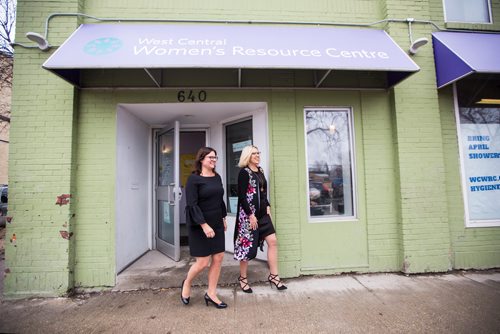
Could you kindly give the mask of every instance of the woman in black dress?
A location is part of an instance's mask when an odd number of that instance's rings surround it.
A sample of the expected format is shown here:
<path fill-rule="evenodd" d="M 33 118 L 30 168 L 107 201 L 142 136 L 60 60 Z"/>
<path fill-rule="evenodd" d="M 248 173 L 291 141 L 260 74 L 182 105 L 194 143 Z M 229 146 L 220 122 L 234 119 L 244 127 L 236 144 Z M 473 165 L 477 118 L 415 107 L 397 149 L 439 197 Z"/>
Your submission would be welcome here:
<path fill-rule="evenodd" d="M 226 216 L 227 212 L 223 199 L 224 191 L 221 178 L 215 171 L 216 162 L 218 158 L 214 149 L 207 147 L 203 147 L 198 151 L 195 162 L 195 170 L 188 178 L 185 191 L 187 204 L 186 209 L 190 255 L 196 258 L 196 262 L 191 267 L 181 287 L 181 300 L 185 305 L 189 304 L 191 285 L 194 278 L 206 268 L 209 267 L 208 278 L 208 289 L 204 297 L 206 305 L 210 303 L 219 308 L 224 308 L 228 306 L 218 298 L 216 291 L 225 249 Z"/>
<path fill-rule="evenodd" d="M 247 280 L 247 274 L 248 262 L 251 258 L 249 254 L 251 248 L 255 247 L 254 243 L 260 244 L 265 240 L 268 246 L 268 253 L 267 255 L 270 272 L 268 279 L 272 288 L 273 284 L 278 290 L 284 290 L 288 288 L 282 283 L 278 273 L 278 251 L 277 240 L 274 228 L 272 222 L 270 206 L 267 196 L 267 183 L 262 168 L 259 167 L 260 161 L 260 153 L 257 147 L 251 145 L 245 147 L 242 151 L 239 162 L 239 167 L 241 167 L 238 178 L 238 200 L 237 215 L 234 238 L 234 258 L 240 262 L 240 275 L 238 279 L 241 289 L 248 294 L 252 292 Z M 259 240 L 254 240 L 251 231 L 258 229 L 259 235 Z"/>

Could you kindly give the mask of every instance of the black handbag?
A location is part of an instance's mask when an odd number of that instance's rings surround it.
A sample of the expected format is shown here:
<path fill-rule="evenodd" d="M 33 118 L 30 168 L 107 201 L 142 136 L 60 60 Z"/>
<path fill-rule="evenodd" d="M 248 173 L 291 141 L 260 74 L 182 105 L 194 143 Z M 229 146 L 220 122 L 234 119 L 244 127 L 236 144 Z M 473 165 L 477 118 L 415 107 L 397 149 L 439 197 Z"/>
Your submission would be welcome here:
<path fill-rule="evenodd" d="M 259 237 L 259 230 L 258 228 L 255 230 L 250 230 L 250 233 L 252 237 L 252 243 L 248 251 L 247 258 L 249 260 L 251 260 L 255 258 L 257 254 L 260 242 Z"/>

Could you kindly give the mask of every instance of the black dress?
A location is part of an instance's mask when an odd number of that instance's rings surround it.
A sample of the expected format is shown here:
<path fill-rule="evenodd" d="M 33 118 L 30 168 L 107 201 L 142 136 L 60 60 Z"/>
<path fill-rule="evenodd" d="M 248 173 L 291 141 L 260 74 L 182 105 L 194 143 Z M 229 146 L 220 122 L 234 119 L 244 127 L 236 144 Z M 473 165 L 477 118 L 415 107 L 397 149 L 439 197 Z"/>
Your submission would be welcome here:
<path fill-rule="evenodd" d="M 186 218 L 188 229 L 188 234 L 190 251 L 190 255 L 194 257 L 203 257 L 218 253 L 225 251 L 225 242 L 223 218 L 227 216 L 226 206 L 223 200 L 224 192 L 221 177 L 217 174 L 212 177 L 205 177 L 195 174 L 191 174 L 187 180 L 185 192 L 186 196 Z M 211 226 L 215 233 L 215 238 L 207 238 L 200 224 L 206 223 Z"/>
<path fill-rule="evenodd" d="M 267 236 L 275 233 L 275 231 L 271 218 L 267 213 L 267 207 L 271 205 L 267 199 L 267 181 L 261 168 L 259 168 L 257 172 L 251 171 L 257 176 L 258 184 L 260 188 L 260 203 L 259 208 L 255 214 L 258 221 L 259 237 L 261 241 Z"/>

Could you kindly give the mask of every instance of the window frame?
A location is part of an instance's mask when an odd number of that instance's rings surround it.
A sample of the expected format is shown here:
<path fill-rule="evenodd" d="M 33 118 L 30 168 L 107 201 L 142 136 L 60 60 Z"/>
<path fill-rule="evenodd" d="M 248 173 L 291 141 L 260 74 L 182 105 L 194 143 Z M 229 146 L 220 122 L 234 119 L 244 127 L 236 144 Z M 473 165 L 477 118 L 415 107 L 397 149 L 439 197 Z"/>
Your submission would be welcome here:
<path fill-rule="evenodd" d="M 225 191 L 225 197 L 226 205 L 229 209 L 230 205 L 229 197 L 229 193 L 228 186 L 229 188 L 228 180 L 228 176 L 229 172 L 227 168 L 227 161 L 226 161 L 228 153 L 226 148 L 227 142 L 227 127 L 233 125 L 244 122 L 248 121 L 252 121 L 252 146 L 255 142 L 254 116 L 252 112 L 248 114 L 238 115 L 237 117 L 226 120 L 222 122 L 223 142 L 223 151 L 222 149 L 224 164 L 224 178 L 223 183 Z M 237 212 L 229 212 L 230 210 L 228 209 L 227 215 L 235 217 L 237 216 Z"/>
<path fill-rule="evenodd" d="M 467 177 L 465 167 L 464 150 L 462 142 L 462 136 L 460 119 L 458 97 L 458 93 L 457 84 L 453 82 L 453 96 L 455 117 L 457 133 L 457 138 L 459 154 L 460 174 L 460 180 L 462 191 L 463 202 L 464 208 L 464 222 L 466 228 L 487 227 L 500 227 L 500 219 L 490 220 L 476 220 L 470 219 L 469 206 L 468 190 L 467 181 Z"/>
<path fill-rule="evenodd" d="M 443 12 L 444 22 L 447 23 L 452 23 L 471 24 L 493 24 L 493 18 L 492 13 L 491 0 L 484 0 L 487 1 L 488 11 L 488 22 L 481 22 L 461 21 L 456 21 L 448 20 L 447 15 L 446 4 L 446 0 L 442 0 L 443 8 Z"/>
<path fill-rule="evenodd" d="M 305 155 L 305 177 L 306 193 L 305 200 L 307 211 L 307 217 L 308 223 L 331 223 L 351 221 L 359 221 L 358 202 L 357 175 L 355 147 L 354 118 L 353 107 L 331 106 L 305 106 L 303 109 L 304 135 Z M 308 158 L 309 158 L 308 145 L 306 115 L 308 111 L 338 111 L 347 112 L 349 132 L 349 143 L 351 170 L 352 192 L 352 210 L 353 214 L 348 216 L 336 216 L 332 215 L 326 216 L 311 216 L 310 207 L 309 180 L 309 175 Z"/>

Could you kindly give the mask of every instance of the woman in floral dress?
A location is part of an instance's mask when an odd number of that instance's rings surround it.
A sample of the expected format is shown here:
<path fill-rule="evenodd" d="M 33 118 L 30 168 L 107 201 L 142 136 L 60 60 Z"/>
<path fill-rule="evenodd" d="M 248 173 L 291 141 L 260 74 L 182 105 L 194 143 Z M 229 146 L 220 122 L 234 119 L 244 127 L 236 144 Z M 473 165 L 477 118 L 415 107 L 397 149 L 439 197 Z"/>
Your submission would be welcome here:
<path fill-rule="evenodd" d="M 273 284 L 278 290 L 284 290 L 288 288 L 282 283 L 278 273 L 278 250 L 276 234 L 272 221 L 270 204 L 267 198 L 267 182 L 260 164 L 260 153 L 257 147 L 251 145 L 244 148 L 240 157 L 239 166 L 241 169 L 238 176 L 238 195 L 237 216 L 234 237 L 234 258 L 240 262 L 240 275 L 238 279 L 241 289 L 247 293 L 251 293 L 252 290 L 248 283 L 247 278 L 248 261 L 252 259 L 254 255 L 250 254 L 252 249 L 266 241 L 268 248 L 267 256 L 270 273 L 268 279 L 272 288 Z M 252 230 L 258 230 L 259 234 L 258 240 L 254 240 Z"/>

